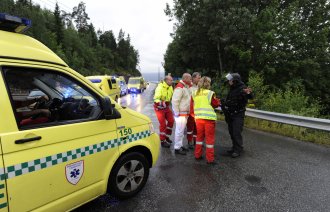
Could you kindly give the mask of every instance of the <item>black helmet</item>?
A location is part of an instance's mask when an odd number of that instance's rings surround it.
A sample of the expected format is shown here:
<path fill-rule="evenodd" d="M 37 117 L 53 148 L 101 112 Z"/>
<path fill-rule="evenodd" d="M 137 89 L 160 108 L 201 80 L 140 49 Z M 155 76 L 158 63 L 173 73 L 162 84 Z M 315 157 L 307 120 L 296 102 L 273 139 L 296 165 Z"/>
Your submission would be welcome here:
<path fill-rule="evenodd" d="M 241 78 L 239 74 L 237 73 L 229 73 L 226 75 L 226 79 L 229 81 L 230 80 L 237 81 L 241 81 Z"/>

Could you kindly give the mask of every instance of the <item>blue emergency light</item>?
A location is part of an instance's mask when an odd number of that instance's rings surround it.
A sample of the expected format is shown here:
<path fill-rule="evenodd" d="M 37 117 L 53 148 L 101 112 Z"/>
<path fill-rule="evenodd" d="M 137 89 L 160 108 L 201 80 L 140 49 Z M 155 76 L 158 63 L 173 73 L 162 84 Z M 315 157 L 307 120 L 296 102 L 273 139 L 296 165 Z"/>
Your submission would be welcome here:
<path fill-rule="evenodd" d="M 103 81 L 100 79 L 88 79 L 93 83 L 101 83 Z"/>
<path fill-rule="evenodd" d="M 5 13 L 0 13 L 0 30 L 9 31 L 11 32 L 22 33 L 32 26 L 32 24 L 31 20 L 14 16 L 9 15 Z"/>

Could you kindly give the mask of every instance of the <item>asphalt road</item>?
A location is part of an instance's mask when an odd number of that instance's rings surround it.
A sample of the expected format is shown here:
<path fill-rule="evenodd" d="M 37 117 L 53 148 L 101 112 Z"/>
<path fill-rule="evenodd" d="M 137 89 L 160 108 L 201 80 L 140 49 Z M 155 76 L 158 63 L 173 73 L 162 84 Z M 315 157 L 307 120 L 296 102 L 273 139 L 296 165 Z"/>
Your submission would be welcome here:
<path fill-rule="evenodd" d="M 170 150 L 162 148 L 160 156 L 156 166 L 151 169 L 147 184 L 139 194 L 133 198 L 121 202 L 107 194 L 77 209 L 76 211 L 212 211 L 306 211 L 330 211 L 330 148 L 300 141 L 273 134 L 258 131 L 245 128 L 243 133 L 244 139 L 245 153 L 239 158 L 234 159 L 225 154 L 231 143 L 226 124 L 220 121 L 217 123 L 215 148 L 217 165 L 213 166 L 207 165 L 205 160 L 195 161 L 192 150 L 185 156 L 174 154 L 173 145 Z M 153 83 L 143 94 L 128 95 L 120 99 L 122 104 L 148 115 L 158 130 L 158 122 L 152 107 L 152 100 L 154 87 Z"/>

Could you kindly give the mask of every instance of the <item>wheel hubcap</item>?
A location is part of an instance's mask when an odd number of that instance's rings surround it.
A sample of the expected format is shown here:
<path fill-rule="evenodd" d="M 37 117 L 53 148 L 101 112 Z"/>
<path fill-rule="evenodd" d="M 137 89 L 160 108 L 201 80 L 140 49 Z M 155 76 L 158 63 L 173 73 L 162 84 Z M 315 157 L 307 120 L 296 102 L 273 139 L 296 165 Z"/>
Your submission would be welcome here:
<path fill-rule="evenodd" d="M 133 160 L 126 162 L 119 170 L 116 180 L 118 188 L 123 192 L 131 192 L 137 189 L 141 184 L 144 177 L 144 169 L 143 165 L 140 161 L 136 160 Z"/>

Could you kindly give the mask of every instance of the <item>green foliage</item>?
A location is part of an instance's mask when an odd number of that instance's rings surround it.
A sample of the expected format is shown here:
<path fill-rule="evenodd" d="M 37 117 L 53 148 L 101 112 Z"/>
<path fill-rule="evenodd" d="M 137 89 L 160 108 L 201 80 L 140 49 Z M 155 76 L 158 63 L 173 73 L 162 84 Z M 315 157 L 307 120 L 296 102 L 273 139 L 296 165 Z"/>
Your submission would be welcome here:
<path fill-rule="evenodd" d="M 330 21 L 330 1 L 322 0 L 309 1 L 305 0 L 279 1 L 257 1 L 227 0 L 223 1 L 213 0 L 202 1 L 198 0 L 175 0 L 173 8 L 166 6 L 165 13 L 172 20 L 176 20 L 173 40 L 168 46 L 164 59 L 164 67 L 167 72 L 175 73 L 174 76 L 179 76 L 188 69 L 196 71 L 201 71 L 203 75 L 216 76 L 219 80 L 227 72 L 239 72 L 245 82 L 248 78 L 251 70 L 262 75 L 263 82 L 270 86 L 262 91 L 264 94 L 275 88 L 285 91 L 285 84 L 295 79 L 301 78 L 304 89 L 299 91 L 291 90 L 293 94 L 308 96 L 310 101 L 314 99 L 320 99 L 322 106 L 322 115 L 330 114 L 330 92 L 327 87 L 330 81 L 330 68 L 329 64 L 330 56 Z M 282 96 L 291 96 L 290 91 L 280 93 Z M 272 98 L 280 98 L 273 94 Z M 308 114 L 311 112 L 302 112 Z"/>
<path fill-rule="evenodd" d="M 311 117 L 315 117 L 319 116 L 321 107 L 319 106 L 318 102 L 313 102 L 308 99 L 310 98 L 305 96 L 303 90 L 296 88 L 289 88 L 284 91 L 280 90 L 273 92 L 269 93 L 267 97 L 263 101 L 262 105 L 260 109 L 272 111 L 276 112 L 293 114 L 298 115 Z"/>
<path fill-rule="evenodd" d="M 262 74 L 254 71 L 250 71 L 249 78 L 249 82 L 248 84 L 250 88 L 252 88 L 254 96 L 253 102 L 257 107 L 262 105 L 263 102 L 266 98 L 267 100 L 267 92 L 270 86 L 264 85 L 264 78 Z"/>
<path fill-rule="evenodd" d="M 252 89 L 255 95 L 254 98 L 254 103 L 257 108 L 264 110 L 282 113 L 286 113 L 304 116 L 315 117 L 320 116 L 320 112 L 322 108 L 319 102 L 308 97 L 305 93 L 303 84 L 301 79 L 294 79 L 290 81 L 284 85 L 283 89 L 274 88 L 270 89 L 268 85 L 264 86 L 264 78 L 262 74 L 251 71 L 249 79 L 249 85 Z"/>
<path fill-rule="evenodd" d="M 77 71 L 84 75 L 89 75 L 106 74 L 111 75 L 115 74 L 122 75 L 131 75 L 138 76 L 142 74 L 136 68 L 139 62 L 139 52 L 131 45 L 129 35 L 125 38 L 125 32 L 121 30 L 120 38 L 118 38 L 118 45 L 112 31 L 100 31 L 96 32 L 92 23 L 89 23 L 89 18 L 86 9 L 85 3 L 80 2 L 78 6 L 73 8 L 73 13 L 66 13 L 60 10 L 58 4 L 55 5 L 54 12 L 45 9 L 41 9 L 39 5 L 30 4 L 31 1 L 26 1 L 0 0 L 0 11 L 16 16 L 28 18 L 32 20 L 32 26 L 26 33 L 35 38 L 43 43 L 51 49 L 70 66 Z"/>
<path fill-rule="evenodd" d="M 54 20 L 55 18 L 54 25 L 54 32 L 55 30 L 57 44 L 60 45 L 64 38 L 64 26 L 62 18 L 60 14 L 60 10 L 57 2 L 56 4 L 54 14 Z"/>

